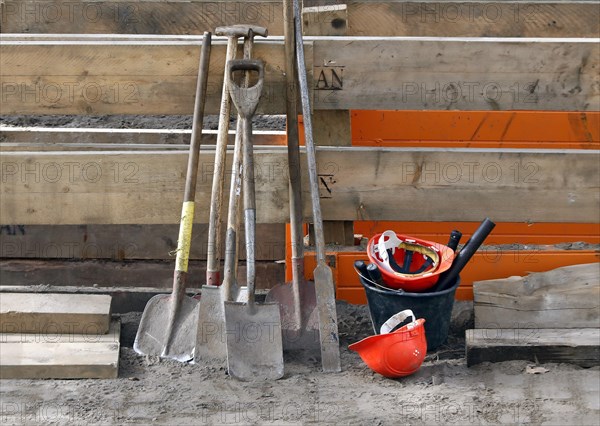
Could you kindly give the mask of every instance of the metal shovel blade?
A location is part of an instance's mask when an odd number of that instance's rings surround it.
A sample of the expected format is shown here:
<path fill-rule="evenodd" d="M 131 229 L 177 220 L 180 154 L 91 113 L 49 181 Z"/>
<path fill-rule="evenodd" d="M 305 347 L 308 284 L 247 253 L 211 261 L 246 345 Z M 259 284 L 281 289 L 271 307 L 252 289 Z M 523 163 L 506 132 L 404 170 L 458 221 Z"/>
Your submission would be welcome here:
<path fill-rule="evenodd" d="M 321 263 L 314 269 L 314 274 L 319 322 L 322 364 L 324 372 L 337 372 L 341 371 L 341 367 L 336 306 L 333 278 L 331 270 L 325 263 Z"/>
<path fill-rule="evenodd" d="M 202 294 L 199 306 L 199 319 L 197 329 L 197 334 L 196 345 L 194 355 L 194 362 L 205 361 L 209 361 L 225 362 L 227 356 L 225 330 L 224 297 L 222 293 L 222 287 L 209 285 L 202 286 Z M 235 301 L 247 303 L 248 298 L 247 287 L 239 287 L 233 282 L 232 287 Z"/>
<path fill-rule="evenodd" d="M 198 321 L 196 345 L 194 356 L 194 362 L 214 360 L 225 362 L 226 358 L 225 325 L 225 317 L 221 287 L 209 285 L 203 285 L 200 303 L 199 321 Z"/>
<path fill-rule="evenodd" d="M 287 351 L 307 350 L 312 351 L 317 351 L 320 347 L 318 317 L 318 313 L 316 307 L 316 294 L 314 282 L 307 281 L 303 281 L 299 286 L 301 324 L 296 323 L 298 316 L 296 312 L 293 287 L 291 283 L 278 284 L 268 291 L 266 302 L 275 302 L 279 304 L 280 309 L 282 329 L 283 349 Z"/>
<path fill-rule="evenodd" d="M 227 358 L 229 374 L 237 379 L 245 381 L 274 380 L 283 377 L 284 369 L 281 324 L 279 308 L 276 303 L 255 304 L 252 313 L 248 304 L 236 302 L 225 302 L 224 308 L 227 327 L 226 334 Z"/>
<path fill-rule="evenodd" d="M 134 344 L 134 350 L 139 354 L 156 356 L 173 359 L 182 362 L 190 361 L 193 357 L 196 340 L 198 321 L 198 300 L 187 296 L 182 298 L 175 320 L 175 325 L 172 330 L 170 346 L 165 353 L 168 336 L 168 326 L 172 306 L 171 295 L 157 295 L 148 301 L 142 316 Z"/>

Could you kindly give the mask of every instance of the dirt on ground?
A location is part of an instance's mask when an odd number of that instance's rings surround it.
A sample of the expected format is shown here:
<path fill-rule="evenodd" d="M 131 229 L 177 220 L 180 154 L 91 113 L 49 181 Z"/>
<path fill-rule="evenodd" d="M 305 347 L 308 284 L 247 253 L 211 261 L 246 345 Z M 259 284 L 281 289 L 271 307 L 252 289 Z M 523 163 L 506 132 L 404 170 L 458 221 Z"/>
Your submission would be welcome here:
<path fill-rule="evenodd" d="M 108 128 L 131 129 L 192 129 L 192 115 L 168 115 L 150 116 L 142 115 L 80 116 L 54 115 L 32 116 L 16 115 L 14 116 L 0 116 L 0 125 L 19 127 L 54 127 L 77 128 Z M 253 126 L 255 130 L 285 130 L 285 116 L 279 115 L 256 116 L 253 120 Z M 204 119 L 204 128 L 214 130 L 218 129 L 218 115 L 206 115 Z M 230 121 L 230 128 L 235 128 L 236 118 L 232 117 Z"/>
<path fill-rule="evenodd" d="M 319 424 L 419 425 L 440 424 L 468 425 L 489 424 L 534 424 L 579 425 L 598 424 L 600 416 L 600 368 L 585 369 L 567 364 L 544 364 L 547 373 L 529 374 L 526 369 L 532 362 L 516 361 L 467 367 L 464 356 L 464 327 L 469 327 L 469 316 L 463 315 L 469 304 L 457 307 L 449 342 L 428 355 L 420 370 L 414 375 L 394 380 L 385 378 L 371 371 L 354 352 L 347 350 L 348 345 L 373 333 L 367 307 L 339 302 L 338 310 L 343 372 L 336 374 L 322 374 L 318 355 L 302 353 L 286 356 L 284 378 L 271 382 L 240 382 L 228 376 L 226 365 L 194 365 L 140 356 L 131 348 L 140 317 L 139 312 L 122 315 L 121 349 L 119 378 L 108 380 L 5 380 L 1 382 L 2 424 L 118 424 L 219 425 L 270 424 L 274 425 Z"/>

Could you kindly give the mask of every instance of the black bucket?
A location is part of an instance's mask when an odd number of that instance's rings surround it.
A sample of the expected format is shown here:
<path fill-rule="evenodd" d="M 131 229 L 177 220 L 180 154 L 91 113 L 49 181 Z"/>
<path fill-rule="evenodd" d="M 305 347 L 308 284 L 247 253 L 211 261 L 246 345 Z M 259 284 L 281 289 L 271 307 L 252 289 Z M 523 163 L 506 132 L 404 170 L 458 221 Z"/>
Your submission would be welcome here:
<path fill-rule="evenodd" d="M 365 289 L 369 307 L 371 319 L 376 334 L 378 334 L 381 327 L 390 317 L 399 312 L 406 309 L 412 310 L 416 318 L 425 318 L 425 328 L 428 350 L 433 350 L 445 342 L 447 338 L 454 301 L 455 293 L 460 283 L 460 277 L 457 277 L 456 281 L 452 287 L 440 292 L 418 293 L 399 293 L 395 291 L 383 289 L 372 284 L 359 275 L 360 280 Z"/>

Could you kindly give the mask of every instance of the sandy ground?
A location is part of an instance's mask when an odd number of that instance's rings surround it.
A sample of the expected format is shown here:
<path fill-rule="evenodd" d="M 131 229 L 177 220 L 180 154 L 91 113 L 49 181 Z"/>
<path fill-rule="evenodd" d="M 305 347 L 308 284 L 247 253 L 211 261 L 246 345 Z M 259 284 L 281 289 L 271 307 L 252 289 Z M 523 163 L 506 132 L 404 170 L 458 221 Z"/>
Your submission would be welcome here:
<path fill-rule="evenodd" d="M 476 425 L 481 424 L 522 424 L 591 425 L 600 423 L 600 368 L 587 369 L 565 364 L 545 364 L 546 374 L 528 374 L 526 360 L 466 367 L 461 329 L 469 322 L 463 315 L 455 316 L 452 333 L 447 344 L 427 356 L 425 363 L 416 374 L 402 379 L 390 380 L 371 372 L 354 352 L 347 351 L 348 344 L 370 334 L 371 327 L 366 306 L 338 304 L 343 372 L 336 374 L 322 374 L 318 358 L 305 353 L 286 357 L 286 377 L 273 383 L 242 383 L 227 375 L 225 366 L 184 364 L 139 356 L 131 349 L 140 313 L 123 315 L 121 361 L 119 379 L 109 380 L 6 380 L 1 382 L 1 424 L 167 424 L 172 425 L 219 424 L 367 424 L 371 425 L 426 424 Z"/>

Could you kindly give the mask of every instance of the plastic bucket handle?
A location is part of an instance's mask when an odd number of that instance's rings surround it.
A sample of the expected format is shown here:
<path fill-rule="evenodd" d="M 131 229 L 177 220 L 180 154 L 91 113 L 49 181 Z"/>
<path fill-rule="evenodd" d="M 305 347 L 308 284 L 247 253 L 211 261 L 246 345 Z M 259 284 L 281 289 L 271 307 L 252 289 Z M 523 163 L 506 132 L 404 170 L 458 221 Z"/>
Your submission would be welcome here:
<path fill-rule="evenodd" d="M 381 326 L 380 331 L 381 335 L 390 333 L 392 330 L 408 318 L 410 317 L 412 318 L 411 323 L 408 324 L 408 330 L 414 327 L 416 320 L 412 310 L 407 309 L 397 313 L 391 317 Z"/>

